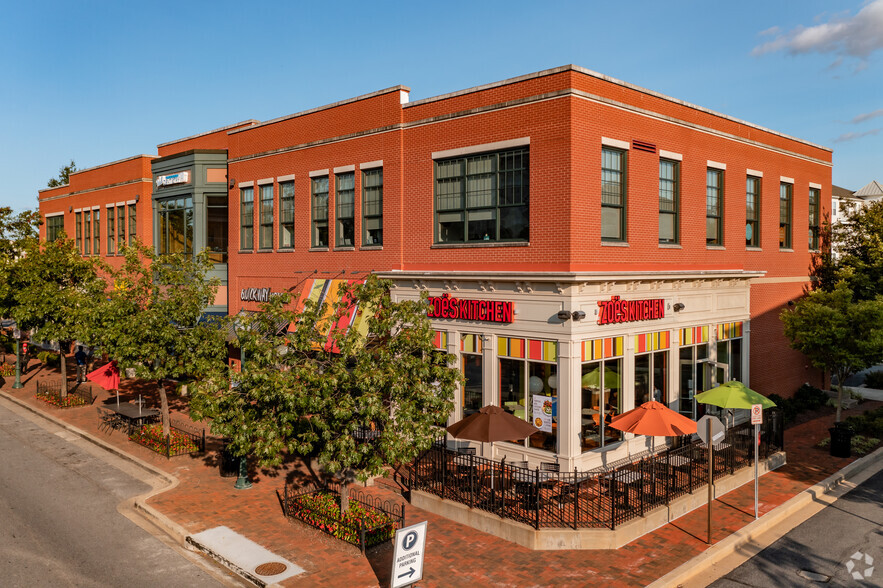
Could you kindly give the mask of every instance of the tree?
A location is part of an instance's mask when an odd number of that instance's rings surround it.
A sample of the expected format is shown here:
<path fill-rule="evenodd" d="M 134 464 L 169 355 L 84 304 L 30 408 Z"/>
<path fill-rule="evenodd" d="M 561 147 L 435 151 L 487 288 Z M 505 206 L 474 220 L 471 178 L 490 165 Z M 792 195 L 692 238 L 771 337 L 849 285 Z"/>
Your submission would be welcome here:
<path fill-rule="evenodd" d="M 16 266 L 14 301 L 15 305 L 11 310 L 11 315 L 21 329 L 36 330 L 41 340 L 59 341 L 62 378 L 62 396 L 67 394 L 67 367 L 65 355 L 70 343 L 75 340 L 86 340 L 90 331 L 89 320 L 96 315 L 93 309 L 101 303 L 107 283 L 98 275 L 102 265 L 94 258 L 81 256 L 73 242 L 67 239 L 59 239 L 50 243 L 32 241 Z"/>
<path fill-rule="evenodd" d="M 781 315 L 785 334 L 791 341 L 791 347 L 803 353 L 815 367 L 829 370 L 838 378 L 838 398 L 835 421 L 840 422 L 843 397 L 843 384 L 847 378 L 883 360 L 883 298 L 853 302 L 853 292 L 842 282 L 831 292 L 820 290 L 812 292 L 797 302 L 791 310 L 784 310 Z"/>
<path fill-rule="evenodd" d="M 20 260 L 25 249 L 31 244 L 37 240 L 41 217 L 37 211 L 29 210 L 17 214 L 9 207 L 0 207 L 0 317 L 10 317 L 12 309 L 16 303 L 13 296 L 18 286 L 16 281 L 18 277 L 17 264 Z"/>
<path fill-rule="evenodd" d="M 151 249 L 137 244 L 121 247 L 126 261 L 120 269 L 109 273 L 109 291 L 106 298 L 96 307 L 90 324 L 96 325 L 90 336 L 110 358 L 116 360 L 120 366 L 134 368 L 136 377 L 155 381 L 161 402 L 163 434 L 169 435 L 169 405 L 164 383 L 165 379 L 201 375 L 209 371 L 209 366 L 222 360 L 225 353 L 225 335 L 214 322 L 202 320 L 204 309 L 213 302 L 219 283 L 218 279 L 209 279 L 207 273 L 213 266 L 206 252 L 193 256 L 180 254 L 157 256 Z"/>
<path fill-rule="evenodd" d="M 52 178 L 47 182 L 47 186 L 51 188 L 67 185 L 70 183 L 70 175 L 78 170 L 74 160 L 72 159 L 69 164 L 61 167 L 57 178 Z"/>
<path fill-rule="evenodd" d="M 845 280 L 848 286 L 852 289 L 855 300 L 871 300 L 883 293 L 883 201 L 875 201 L 848 214 L 845 221 L 834 226 L 833 245 L 839 256 L 836 269 L 838 279 Z"/>
<path fill-rule="evenodd" d="M 198 419 L 212 418 L 212 431 L 227 437 L 236 455 L 254 454 L 262 466 L 278 466 L 286 453 L 317 457 L 320 466 L 341 479 L 341 510 L 348 508 L 347 487 L 352 477 L 363 481 L 388 467 L 410 462 L 439 436 L 439 427 L 451 413 L 454 388 L 460 379 L 459 371 L 448 366 L 452 356 L 434 349 L 425 296 L 418 300 L 392 302 L 389 283 L 370 275 L 364 284 L 346 286 L 334 308 L 321 307 L 308 300 L 298 315 L 285 310 L 285 299 L 271 300 L 248 325 L 240 319 L 234 328 L 245 357 L 242 373 L 221 375 L 200 385 L 191 405 L 191 414 Z M 273 337 L 274 327 L 291 319 L 297 324 L 294 332 Z M 335 325 L 348 325 L 355 308 L 357 314 L 353 328 L 339 328 Z M 231 376 L 237 384 L 232 388 L 226 383 Z"/>

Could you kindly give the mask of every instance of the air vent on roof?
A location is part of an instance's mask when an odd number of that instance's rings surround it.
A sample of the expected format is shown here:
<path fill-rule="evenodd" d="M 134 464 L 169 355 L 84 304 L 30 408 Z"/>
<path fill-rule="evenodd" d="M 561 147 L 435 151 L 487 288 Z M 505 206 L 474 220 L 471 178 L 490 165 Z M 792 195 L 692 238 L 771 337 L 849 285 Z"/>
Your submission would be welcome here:
<path fill-rule="evenodd" d="M 643 141 L 633 140 L 632 145 L 634 149 L 643 151 L 651 153 L 656 153 L 656 145 Z"/>

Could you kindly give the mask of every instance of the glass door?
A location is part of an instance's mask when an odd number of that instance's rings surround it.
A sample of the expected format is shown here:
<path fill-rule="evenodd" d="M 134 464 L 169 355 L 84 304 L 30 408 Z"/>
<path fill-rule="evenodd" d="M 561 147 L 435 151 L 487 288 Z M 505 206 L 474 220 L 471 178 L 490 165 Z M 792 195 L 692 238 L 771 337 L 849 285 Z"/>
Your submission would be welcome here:
<path fill-rule="evenodd" d="M 678 412 L 692 419 L 696 419 L 702 411 L 695 401 L 695 395 L 710 388 L 712 379 L 712 366 L 707 363 L 708 351 L 708 344 L 702 344 L 693 346 L 681 347 L 679 354 L 679 385 Z"/>

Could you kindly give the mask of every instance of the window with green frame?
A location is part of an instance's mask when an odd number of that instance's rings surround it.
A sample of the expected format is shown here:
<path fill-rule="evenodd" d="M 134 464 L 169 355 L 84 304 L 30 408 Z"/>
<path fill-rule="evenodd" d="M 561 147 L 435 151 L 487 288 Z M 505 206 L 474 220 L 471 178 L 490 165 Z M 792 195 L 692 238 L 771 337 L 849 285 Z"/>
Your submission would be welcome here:
<path fill-rule="evenodd" d="M 354 246 L 355 188 L 355 175 L 353 171 L 336 175 L 336 216 L 337 228 L 336 232 L 336 247 L 349 247 Z"/>
<path fill-rule="evenodd" d="M 435 239 L 436 243 L 459 243 L 489 241 L 527 241 L 529 236 L 529 150 L 526 146 L 514 149 L 435 161 L 435 208 L 437 225 Z"/>
<path fill-rule="evenodd" d="M 318 248 L 328 247 L 328 220 L 329 212 L 328 207 L 329 179 L 327 175 L 320 177 L 315 177 L 311 179 L 311 210 L 312 228 L 311 247 Z"/>
<path fill-rule="evenodd" d="M 50 217 L 46 217 L 46 224 L 47 228 L 46 232 L 47 236 L 46 238 L 47 242 L 52 242 L 61 238 L 61 235 L 64 230 L 64 214 Z"/>
<path fill-rule="evenodd" d="M 168 198 L 157 201 L 157 219 L 159 224 L 157 253 L 161 255 L 178 253 L 187 254 L 193 254 L 193 241 L 194 231 L 193 216 L 194 212 L 192 196 Z"/>
<path fill-rule="evenodd" d="M 94 209 L 93 212 L 93 255 L 100 255 L 100 209 Z"/>
<path fill-rule="evenodd" d="M 779 206 L 780 210 L 779 233 L 779 249 L 791 249 L 792 245 L 792 209 L 793 185 L 789 183 L 783 182 L 780 185 L 780 197 Z"/>
<path fill-rule="evenodd" d="M 116 251 L 115 242 L 115 223 L 114 208 L 107 208 L 107 244 L 106 255 L 115 255 Z"/>
<path fill-rule="evenodd" d="M 289 249 L 294 247 L 294 196 L 295 190 L 294 181 L 286 181 L 279 184 L 280 198 L 279 247 L 283 249 Z"/>
<path fill-rule="evenodd" d="M 91 255 L 91 243 L 92 239 L 91 234 L 91 210 L 83 210 L 84 218 L 83 245 L 83 255 Z"/>
<path fill-rule="evenodd" d="M 77 252 L 83 253 L 82 241 L 83 229 L 83 225 L 82 212 L 75 212 L 75 238 Z"/>
<path fill-rule="evenodd" d="M 125 205 L 116 207 L 116 220 L 117 238 L 116 242 L 117 246 L 117 253 L 121 253 L 124 245 L 126 242 L 126 228 L 125 209 Z M 107 214 L 112 214 L 114 209 L 110 209 Z M 130 206 L 134 208 L 134 204 Z"/>
<path fill-rule="evenodd" d="M 723 245 L 723 171 L 719 169 L 707 168 L 707 175 L 706 198 L 706 245 Z"/>
<path fill-rule="evenodd" d="M 819 249 L 820 217 L 820 190 L 816 188 L 809 188 L 809 226 L 808 239 L 809 249 L 815 251 Z"/>
<path fill-rule="evenodd" d="M 660 159 L 659 166 L 659 244 L 678 244 L 679 238 L 679 161 Z"/>
<path fill-rule="evenodd" d="M 244 187 L 240 189 L 240 250 L 253 250 L 254 246 L 254 191 L 253 187 Z"/>
<path fill-rule="evenodd" d="M 259 187 L 260 195 L 260 200 L 259 217 L 260 221 L 259 230 L 259 249 L 264 250 L 269 250 L 273 248 L 274 203 L 274 197 L 273 184 L 264 184 Z"/>
<path fill-rule="evenodd" d="M 363 224 L 363 245 L 376 246 L 383 244 L 383 172 L 382 168 L 363 170 L 362 177 L 362 202 Z"/>
<path fill-rule="evenodd" d="M 760 247 L 760 208 L 761 180 L 759 177 L 747 176 L 746 183 L 746 247 Z"/>
<path fill-rule="evenodd" d="M 626 151 L 603 146 L 602 153 L 601 218 L 601 240 L 616 241 L 626 241 L 626 183 L 625 179 L 626 159 Z"/>
<path fill-rule="evenodd" d="M 136 221 L 137 219 L 136 204 L 128 204 L 128 244 L 131 245 L 134 243 L 137 237 L 137 225 Z"/>

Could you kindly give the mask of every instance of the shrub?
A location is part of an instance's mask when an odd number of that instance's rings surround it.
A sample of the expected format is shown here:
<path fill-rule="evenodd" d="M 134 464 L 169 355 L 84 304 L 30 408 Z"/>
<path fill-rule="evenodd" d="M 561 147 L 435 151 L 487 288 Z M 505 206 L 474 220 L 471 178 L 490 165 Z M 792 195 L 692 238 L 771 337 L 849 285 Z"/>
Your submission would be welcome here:
<path fill-rule="evenodd" d="M 162 434 L 162 424 L 152 424 L 150 425 L 145 425 L 135 430 L 129 435 L 129 439 L 150 449 L 158 453 L 166 455 L 166 439 Z M 169 454 L 176 455 L 187 453 L 193 453 L 199 451 L 199 447 L 190 436 L 174 428 L 171 428 L 169 438 Z"/>
<path fill-rule="evenodd" d="M 883 389 L 883 370 L 877 370 L 870 372 L 865 375 L 864 383 L 866 387 L 874 389 Z"/>
<path fill-rule="evenodd" d="M 53 352 L 44 350 L 37 353 L 37 359 L 47 366 L 52 367 L 60 365 L 60 358 L 58 354 Z"/>
<path fill-rule="evenodd" d="M 35 398 L 54 406 L 61 408 L 67 408 L 77 406 L 82 406 L 86 405 L 86 400 L 84 397 L 70 393 L 63 397 L 54 394 L 36 393 Z"/>
<path fill-rule="evenodd" d="M 354 545 L 359 545 L 360 541 L 359 529 L 361 524 L 366 530 L 366 547 L 376 545 L 392 538 L 395 533 L 395 520 L 383 511 L 368 507 L 351 499 L 348 511 L 341 516 L 339 496 L 326 490 L 295 496 L 290 503 L 290 515 L 320 530 Z"/>
<path fill-rule="evenodd" d="M 10 363 L 4 363 L 0 365 L 0 376 L 6 377 L 10 377 L 14 376 L 15 372 L 15 365 Z"/>
<path fill-rule="evenodd" d="M 862 415 L 852 416 L 846 418 L 845 422 L 858 434 L 879 438 L 883 437 L 883 406 L 877 409 L 865 411 Z"/>
<path fill-rule="evenodd" d="M 798 412 L 805 410 L 814 410 L 826 405 L 829 398 L 827 394 L 820 389 L 805 383 L 795 392 L 794 400 L 798 406 Z"/>
<path fill-rule="evenodd" d="M 865 455 L 873 451 L 880 443 L 880 438 L 868 437 L 861 435 L 853 435 L 851 442 L 851 450 L 857 455 Z M 827 448 L 830 444 L 830 437 L 826 437 L 819 442 L 815 447 L 822 448 Z"/>

